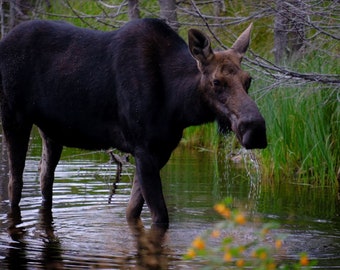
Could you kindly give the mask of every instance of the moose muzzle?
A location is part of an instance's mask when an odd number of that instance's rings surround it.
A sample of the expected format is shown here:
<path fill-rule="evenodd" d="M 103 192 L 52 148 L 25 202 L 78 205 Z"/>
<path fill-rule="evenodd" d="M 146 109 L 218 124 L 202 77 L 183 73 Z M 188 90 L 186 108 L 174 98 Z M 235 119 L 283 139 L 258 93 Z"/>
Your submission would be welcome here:
<path fill-rule="evenodd" d="M 266 148 L 267 144 L 266 131 L 265 121 L 260 114 L 255 116 L 250 117 L 246 117 L 239 119 L 237 126 L 237 130 L 235 132 L 240 142 L 246 149 L 250 149 L 259 148 L 261 149 Z"/>

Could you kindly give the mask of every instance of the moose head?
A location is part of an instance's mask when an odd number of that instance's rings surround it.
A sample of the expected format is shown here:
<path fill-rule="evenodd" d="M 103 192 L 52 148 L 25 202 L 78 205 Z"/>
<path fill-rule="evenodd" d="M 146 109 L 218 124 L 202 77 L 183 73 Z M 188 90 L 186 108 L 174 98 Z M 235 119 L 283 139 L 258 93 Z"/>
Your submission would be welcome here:
<path fill-rule="evenodd" d="M 197 62 L 198 68 L 201 73 L 201 79 L 199 89 L 205 101 L 215 114 L 221 131 L 233 130 L 241 144 L 247 149 L 260 148 L 265 148 L 267 145 L 265 120 L 260 113 L 256 104 L 248 95 L 248 90 L 251 83 L 251 78 L 249 74 L 241 69 L 241 61 L 248 48 L 250 42 L 251 24 L 238 38 L 230 49 L 222 51 L 218 51 L 214 52 L 211 47 L 211 43 L 208 37 L 197 29 L 190 29 L 188 33 L 190 52 Z"/>

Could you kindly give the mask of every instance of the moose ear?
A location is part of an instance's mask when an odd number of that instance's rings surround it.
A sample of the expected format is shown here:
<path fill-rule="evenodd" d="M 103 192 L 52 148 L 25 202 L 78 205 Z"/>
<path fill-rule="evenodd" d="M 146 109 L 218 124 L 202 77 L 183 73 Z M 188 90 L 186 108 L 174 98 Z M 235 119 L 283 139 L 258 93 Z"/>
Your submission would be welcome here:
<path fill-rule="evenodd" d="M 193 57 L 197 60 L 203 65 L 207 65 L 214 55 L 214 54 L 211 48 L 211 44 L 209 38 L 204 34 L 200 31 L 196 29 L 190 29 L 188 32 L 189 49 Z"/>
<path fill-rule="evenodd" d="M 232 49 L 241 55 L 241 57 L 243 57 L 247 50 L 250 42 L 250 36 L 253 25 L 252 22 L 248 27 L 237 39 L 231 48 Z"/>

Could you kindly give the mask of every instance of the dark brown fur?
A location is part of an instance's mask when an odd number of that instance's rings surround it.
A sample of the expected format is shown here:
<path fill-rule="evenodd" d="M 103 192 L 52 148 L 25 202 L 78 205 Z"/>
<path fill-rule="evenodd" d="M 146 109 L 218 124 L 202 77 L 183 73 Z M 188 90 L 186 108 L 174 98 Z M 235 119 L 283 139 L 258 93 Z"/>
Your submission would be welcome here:
<path fill-rule="evenodd" d="M 181 138 L 183 129 L 189 126 L 218 120 L 222 130 L 232 129 L 246 148 L 266 148 L 265 122 L 256 105 L 247 94 L 251 77 L 241 69 L 240 62 L 249 45 L 250 27 L 241 35 L 230 50 L 213 53 L 209 39 L 198 30 L 189 30 L 189 46 L 161 20 L 152 19 L 131 21 L 116 32 L 102 32 L 78 28 L 64 22 L 34 21 L 18 25 L 0 44 L 0 73 L 1 113 L 4 135 L 8 146 L 9 164 L 9 194 L 11 205 L 16 206 L 20 202 L 23 183 L 22 177 L 30 133 L 33 124 L 38 126 L 43 140 L 43 149 L 40 174 L 42 195 L 45 204 L 51 206 L 54 172 L 64 146 L 92 149 L 105 149 L 114 147 L 135 156 L 136 172 L 130 200 L 127 210 L 127 220 L 132 223 L 138 222 L 144 202 L 149 206 L 154 223 L 167 225 L 169 221 L 166 205 L 163 196 L 159 171 L 165 165 Z"/>

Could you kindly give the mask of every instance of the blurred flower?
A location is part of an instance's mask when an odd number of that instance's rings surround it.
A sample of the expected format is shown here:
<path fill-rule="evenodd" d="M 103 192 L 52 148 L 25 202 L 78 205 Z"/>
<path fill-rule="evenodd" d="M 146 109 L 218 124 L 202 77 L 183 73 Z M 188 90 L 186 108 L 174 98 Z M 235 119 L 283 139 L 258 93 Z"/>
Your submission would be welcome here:
<path fill-rule="evenodd" d="M 187 252 L 186 256 L 190 259 L 193 259 L 196 255 L 196 251 L 195 253 L 194 249 L 190 248 Z"/>
<path fill-rule="evenodd" d="M 268 270 L 272 270 L 276 269 L 276 264 L 273 262 L 272 262 L 268 264 L 266 269 Z"/>
<path fill-rule="evenodd" d="M 275 270 L 278 267 L 275 262 L 275 252 L 279 253 L 283 245 L 283 240 L 282 236 L 273 237 L 270 235 L 272 229 L 278 228 L 278 224 L 273 222 L 263 224 L 262 228 L 257 231 L 255 240 L 245 244 L 240 245 L 234 241 L 234 238 L 230 236 L 221 236 L 223 229 L 235 228 L 244 225 L 248 222 L 248 218 L 246 217 L 245 213 L 237 209 L 233 210 L 230 209 L 231 201 L 225 199 L 225 203 L 219 203 L 214 206 L 214 210 L 226 219 L 217 224 L 212 230 L 207 230 L 205 234 L 194 239 L 184 258 L 189 259 L 193 259 L 197 257 L 201 257 L 206 260 L 209 266 L 230 266 L 234 268 L 243 269 L 249 265 L 260 267 L 255 269 Z M 280 269 L 305 269 L 315 262 L 311 263 L 306 253 L 301 253 L 299 264 L 291 265 L 295 268 L 289 268 L 290 265 L 280 265 Z M 268 238 L 274 239 L 274 245 L 266 245 Z M 211 241 L 213 245 L 218 241 L 219 247 L 210 248 Z M 249 252 L 252 259 L 248 262 Z"/>
<path fill-rule="evenodd" d="M 192 243 L 192 246 L 197 249 L 200 250 L 204 249 L 205 247 L 205 242 L 201 237 L 197 237 Z"/>
<path fill-rule="evenodd" d="M 244 214 L 242 213 L 238 213 L 235 217 L 235 222 L 240 225 L 244 225 L 246 222 L 246 218 Z"/>
<path fill-rule="evenodd" d="M 270 228 L 263 228 L 261 231 L 261 235 L 264 236 L 268 234 L 270 230 L 268 229 Z"/>
<path fill-rule="evenodd" d="M 240 259 L 236 261 L 236 266 L 240 268 L 244 267 L 245 263 L 246 262 L 242 259 Z"/>
<path fill-rule="evenodd" d="M 242 253 L 247 249 L 243 246 L 240 246 L 239 248 L 239 252 Z"/>
<path fill-rule="evenodd" d="M 228 219 L 229 218 L 231 217 L 231 213 L 230 209 L 223 204 L 224 203 L 219 203 L 214 206 L 215 211 L 221 215 Z"/>
<path fill-rule="evenodd" d="M 267 259 L 267 252 L 263 250 L 264 251 L 261 251 L 258 255 L 258 257 L 262 260 L 263 260 Z"/>
<path fill-rule="evenodd" d="M 218 238 L 220 235 L 220 231 L 218 230 L 213 230 L 211 233 L 211 237 L 216 238 Z"/>
<path fill-rule="evenodd" d="M 280 249 L 282 247 L 283 241 L 281 239 L 277 239 L 275 242 L 275 245 L 276 249 Z"/>
<path fill-rule="evenodd" d="M 232 260 L 232 253 L 231 255 L 230 251 L 226 251 L 224 255 L 224 259 L 223 257 L 224 261 L 229 262 L 233 261 Z"/>
<path fill-rule="evenodd" d="M 303 266 L 308 266 L 309 264 L 309 259 L 307 255 L 308 254 L 302 254 L 300 257 L 300 265 Z"/>

